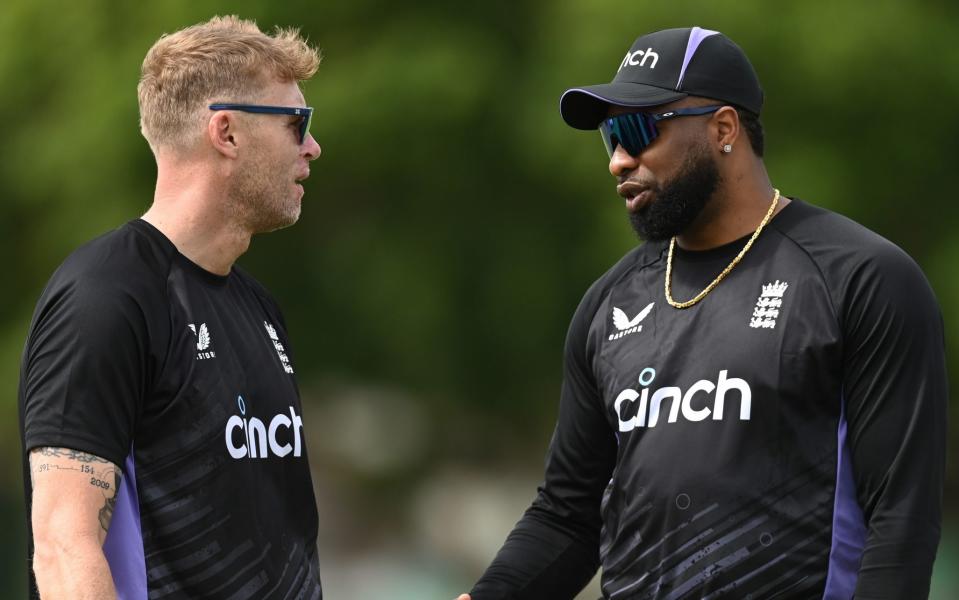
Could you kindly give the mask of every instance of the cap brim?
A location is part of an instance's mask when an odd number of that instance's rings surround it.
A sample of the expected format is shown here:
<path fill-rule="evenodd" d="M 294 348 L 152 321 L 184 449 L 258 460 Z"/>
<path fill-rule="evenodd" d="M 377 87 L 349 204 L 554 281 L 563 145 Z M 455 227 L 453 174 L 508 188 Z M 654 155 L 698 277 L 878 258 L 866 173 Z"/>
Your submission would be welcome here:
<path fill-rule="evenodd" d="M 686 97 L 685 93 L 642 84 L 619 82 L 568 89 L 562 96 L 560 102 L 560 111 L 565 122 L 572 127 L 583 130 L 595 130 L 607 115 L 610 105 L 630 107 L 642 107 L 653 106 L 670 102 Z"/>

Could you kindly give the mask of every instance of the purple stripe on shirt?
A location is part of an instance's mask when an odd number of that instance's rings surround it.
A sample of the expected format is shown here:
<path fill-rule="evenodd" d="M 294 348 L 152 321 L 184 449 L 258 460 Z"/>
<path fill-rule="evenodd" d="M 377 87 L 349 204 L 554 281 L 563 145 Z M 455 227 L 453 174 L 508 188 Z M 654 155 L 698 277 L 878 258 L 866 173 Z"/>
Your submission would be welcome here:
<path fill-rule="evenodd" d="M 103 548 L 113 578 L 118 600 L 145 600 L 147 596 L 146 572 L 133 453 L 132 449 L 124 464 L 124 471 L 112 518 Z"/>
<path fill-rule="evenodd" d="M 846 440 L 847 424 L 845 413 L 845 402 L 842 398 L 838 438 L 838 450 L 836 484 L 832 529 L 832 538 L 827 578 L 822 600 L 849 600 L 853 598 L 866 537 L 866 529 L 863 514 L 856 497 L 855 483 L 853 478 L 851 454 Z"/>
<path fill-rule="evenodd" d="M 690 32 L 690 36 L 687 45 L 683 63 L 675 90 L 679 91 L 683 81 L 685 73 L 689 63 L 703 40 L 712 35 L 719 33 L 719 31 L 707 30 L 697 27 L 693 27 Z"/>

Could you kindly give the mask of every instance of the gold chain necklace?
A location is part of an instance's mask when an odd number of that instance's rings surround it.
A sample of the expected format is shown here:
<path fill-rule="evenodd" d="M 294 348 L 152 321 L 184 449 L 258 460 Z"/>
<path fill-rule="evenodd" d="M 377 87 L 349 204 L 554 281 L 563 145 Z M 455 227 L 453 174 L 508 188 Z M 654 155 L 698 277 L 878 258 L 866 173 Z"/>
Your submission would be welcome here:
<path fill-rule="evenodd" d="M 774 189 L 774 196 L 771 204 L 765 216 L 755 231 L 742 249 L 738 254 L 709 285 L 693 298 L 684 302 L 678 302 L 673 299 L 670 289 L 671 285 L 672 263 L 676 237 L 671 238 L 668 254 L 664 286 L 666 299 L 670 306 L 679 309 L 683 309 L 693 306 L 701 300 L 719 284 L 740 261 L 750 248 L 772 216 L 780 198 L 780 193 L 779 189 Z"/>

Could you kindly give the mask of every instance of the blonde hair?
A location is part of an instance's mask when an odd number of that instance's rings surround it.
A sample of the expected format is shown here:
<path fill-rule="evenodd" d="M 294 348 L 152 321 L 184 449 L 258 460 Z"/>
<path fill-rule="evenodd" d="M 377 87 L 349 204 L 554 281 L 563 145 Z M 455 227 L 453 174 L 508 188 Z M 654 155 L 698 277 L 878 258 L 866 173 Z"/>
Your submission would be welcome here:
<path fill-rule="evenodd" d="M 309 79 L 318 68 L 321 58 L 319 52 L 308 45 L 295 29 L 276 28 L 272 36 L 263 33 L 254 22 L 231 15 L 214 17 L 205 23 L 200 23 L 163 36 L 149 50 L 143 62 L 138 89 L 141 132 L 155 152 L 158 146 L 175 148 L 191 145 L 200 132 L 200 124 L 206 117 L 208 102 L 252 102 L 270 81 L 303 81 Z"/>

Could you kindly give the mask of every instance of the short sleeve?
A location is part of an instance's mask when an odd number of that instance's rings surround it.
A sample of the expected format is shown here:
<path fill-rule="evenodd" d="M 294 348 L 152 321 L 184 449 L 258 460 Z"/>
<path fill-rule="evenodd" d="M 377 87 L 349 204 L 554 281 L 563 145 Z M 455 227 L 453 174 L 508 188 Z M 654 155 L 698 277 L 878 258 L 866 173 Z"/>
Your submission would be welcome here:
<path fill-rule="evenodd" d="M 129 453 L 140 409 L 147 385 L 148 337 L 144 314 L 132 293 L 122 281 L 88 275 L 67 277 L 57 272 L 38 302 L 25 348 L 21 368 L 20 396 L 25 452 L 40 446 L 67 447 L 91 453 L 121 465 Z"/>

